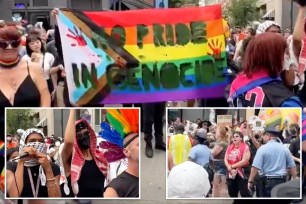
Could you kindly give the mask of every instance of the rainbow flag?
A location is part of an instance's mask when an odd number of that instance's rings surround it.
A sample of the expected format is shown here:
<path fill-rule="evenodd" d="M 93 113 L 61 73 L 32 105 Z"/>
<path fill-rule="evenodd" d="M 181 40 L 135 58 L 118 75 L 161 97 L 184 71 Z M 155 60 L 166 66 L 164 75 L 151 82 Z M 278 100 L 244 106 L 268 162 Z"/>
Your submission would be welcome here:
<path fill-rule="evenodd" d="M 0 156 L 4 157 L 5 155 L 5 143 L 2 141 L 0 141 Z"/>
<path fill-rule="evenodd" d="M 108 12 L 78 11 L 62 9 L 57 19 L 61 35 L 70 101 L 77 105 L 91 105 L 106 104 L 169 101 L 202 98 L 214 98 L 223 97 L 226 84 L 226 78 L 223 72 L 227 65 L 226 60 L 224 32 L 221 7 L 219 4 L 213 6 L 175 9 L 156 9 L 124 11 L 120 12 L 114 11 Z"/>

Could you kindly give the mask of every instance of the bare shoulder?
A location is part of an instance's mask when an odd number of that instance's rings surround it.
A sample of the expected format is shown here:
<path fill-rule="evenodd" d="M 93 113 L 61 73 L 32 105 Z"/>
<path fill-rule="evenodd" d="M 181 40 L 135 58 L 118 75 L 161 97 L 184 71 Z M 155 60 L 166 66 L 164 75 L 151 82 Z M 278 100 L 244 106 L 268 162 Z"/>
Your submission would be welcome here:
<path fill-rule="evenodd" d="M 111 187 L 107 187 L 104 193 L 104 197 L 119 197 L 115 189 Z"/>
<path fill-rule="evenodd" d="M 32 78 L 32 80 L 33 78 L 35 82 L 37 78 L 42 77 L 43 77 L 43 71 L 41 66 L 39 66 L 41 65 L 37 63 L 33 63 L 29 62 L 27 66 L 29 67 L 26 69 L 29 69 L 29 73 Z"/>

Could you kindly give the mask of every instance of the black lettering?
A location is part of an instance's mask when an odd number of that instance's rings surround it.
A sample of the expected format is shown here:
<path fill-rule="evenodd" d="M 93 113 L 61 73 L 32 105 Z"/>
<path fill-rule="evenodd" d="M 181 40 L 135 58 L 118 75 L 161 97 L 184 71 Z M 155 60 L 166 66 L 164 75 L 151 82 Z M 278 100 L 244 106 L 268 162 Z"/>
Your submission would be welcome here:
<path fill-rule="evenodd" d="M 81 74 L 82 82 L 85 88 L 87 88 L 91 85 L 92 88 L 96 89 L 97 87 L 97 71 L 94 63 L 91 63 L 91 74 L 89 71 L 87 67 L 83 62 L 81 65 Z"/>
<path fill-rule="evenodd" d="M 215 60 L 215 81 L 217 82 L 224 81 L 224 80 L 226 77 L 224 73 L 224 67 L 226 67 L 226 61 L 224 57 L 223 59 L 222 55 L 220 58 L 216 59 Z"/>
<path fill-rule="evenodd" d="M 115 64 L 111 64 L 107 66 L 106 70 L 106 74 L 108 83 L 112 89 L 117 89 L 124 90 L 127 86 L 126 80 L 127 74 L 125 70 L 127 70 L 119 67 L 119 66 Z"/>
<path fill-rule="evenodd" d="M 207 43 L 207 37 L 206 28 L 206 24 L 203 22 L 191 22 L 190 25 L 191 33 L 192 37 L 192 41 L 194 44 L 198 44 Z"/>
<path fill-rule="evenodd" d="M 139 72 L 139 69 L 129 69 L 128 71 L 128 75 L 127 77 L 128 83 L 131 89 L 135 91 L 141 91 L 141 89 L 138 79 L 136 78 L 136 74 L 134 73 Z"/>
<path fill-rule="evenodd" d="M 108 46 L 106 35 L 104 28 L 101 28 L 99 31 L 99 33 L 93 32 L 92 33 L 92 42 L 95 48 L 100 48 L 104 50 L 105 50 L 109 47 Z"/>
<path fill-rule="evenodd" d="M 194 85 L 193 81 L 191 80 L 187 80 L 186 78 L 186 74 L 185 74 L 187 70 L 194 68 L 192 67 L 192 63 L 188 62 L 190 63 L 182 63 L 180 66 L 180 80 L 181 84 L 185 87 L 190 87 Z"/>
<path fill-rule="evenodd" d="M 111 34 L 112 38 L 116 40 L 118 42 L 119 46 L 123 46 L 122 47 L 126 44 L 126 32 L 124 28 L 125 27 L 119 26 L 121 25 L 116 25 L 116 26 L 112 28 Z"/>
<path fill-rule="evenodd" d="M 73 75 L 74 82 L 77 88 L 81 87 L 80 86 L 79 74 L 79 70 L 76 63 L 72 63 L 72 67 Z"/>
<path fill-rule="evenodd" d="M 160 70 L 160 81 L 163 87 L 163 88 L 168 89 L 175 89 L 179 88 L 180 84 L 180 80 L 178 68 L 174 63 L 166 63 L 164 64 L 163 64 Z"/>
<path fill-rule="evenodd" d="M 201 84 L 202 80 L 201 77 L 201 73 L 200 69 L 201 71 L 201 66 L 200 61 L 196 60 L 195 63 L 195 71 L 196 83 L 197 85 Z"/>
<path fill-rule="evenodd" d="M 137 25 L 137 44 L 139 48 L 143 48 L 143 40 L 146 35 L 148 35 L 149 31 L 147 26 L 145 25 Z"/>
<path fill-rule="evenodd" d="M 214 65 L 214 61 L 212 59 L 202 60 L 202 65 L 200 70 L 201 76 L 201 80 L 203 84 L 207 85 L 212 83 L 214 79 L 214 70 L 215 66 Z"/>
<path fill-rule="evenodd" d="M 143 64 L 142 67 L 142 76 L 143 84 L 145 91 L 149 91 L 150 89 L 150 84 L 152 84 L 153 85 L 155 89 L 160 89 L 160 80 L 159 73 L 157 67 L 157 63 L 154 63 L 152 72 L 151 69 L 147 66 L 149 65 Z"/>
<path fill-rule="evenodd" d="M 185 24 L 179 23 L 175 25 L 176 34 L 176 38 L 177 40 L 176 44 L 181 45 L 187 45 L 190 40 L 190 32 L 189 28 Z"/>
<path fill-rule="evenodd" d="M 157 24 L 153 24 L 154 38 L 154 42 L 155 46 L 159 47 L 160 46 L 166 46 L 163 36 L 164 31 L 164 27 L 161 25 Z"/>
<path fill-rule="evenodd" d="M 175 45 L 174 40 L 174 35 L 173 26 L 170 24 L 166 24 L 166 37 L 167 45 L 173 46 Z"/>

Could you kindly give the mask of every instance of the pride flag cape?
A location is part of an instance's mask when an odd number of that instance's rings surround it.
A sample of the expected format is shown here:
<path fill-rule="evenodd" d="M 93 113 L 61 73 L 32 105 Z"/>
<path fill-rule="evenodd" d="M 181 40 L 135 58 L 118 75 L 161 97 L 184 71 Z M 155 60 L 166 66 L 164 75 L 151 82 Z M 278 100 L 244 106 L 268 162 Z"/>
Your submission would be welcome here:
<path fill-rule="evenodd" d="M 154 9 L 123 11 L 79 11 L 62 9 L 57 18 L 61 36 L 70 100 L 75 105 L 89 105 L 146 102 L 170 101 L 200 98 L 210 98 L 223 97 L 227 79 L 223 73 L 226 66 L 226 58 L 221 6 L 215 4 L 215 6 L 173 9 Z"/>

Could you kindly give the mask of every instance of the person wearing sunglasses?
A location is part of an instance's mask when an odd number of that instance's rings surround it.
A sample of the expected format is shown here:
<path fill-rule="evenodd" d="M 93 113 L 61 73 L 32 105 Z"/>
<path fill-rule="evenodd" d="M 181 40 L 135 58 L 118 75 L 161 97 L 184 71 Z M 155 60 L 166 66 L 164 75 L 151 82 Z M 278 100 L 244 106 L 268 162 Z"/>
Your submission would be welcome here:
<path fill-rule="evenodd" d="M 68 180 L 68 186 L 71 186 L 72 191 L 70 196 L 75 197 L 87 197 L 85 198 L 103 197 L 104 189 L 104 184 L 107 177 L 108 167 L 108 163 L 103 154 L 97 150 L 97 140 L 95 132 L 87 122 L 88 121 L 82 120 L 75 121 L 76 117 L 76 110 L 71 108 L 65 132 L 65 136 L 63 149 L 60 156 L 61 156 L 64 168 L 65 174 Z"/>
<path fill-rule="evenodd" d="M 41 68 L 37 65 L 21 59 L 19 55 L 19 52 L 21 40 L 21 35 L 14 23 L 8 23 L 4 24 L 0 24 L 0 129 L 2 132 L 0 140 L 4 141 L 4 107 L 50 107 L 50 94 L 48 90 L 47 84 L 41 72 Z M 0 166 L 3 164 L 0 161 Z"/>
<path fill-rule="evenodd" d="M 50 93 L 54 94 L 53 92 L 57 85 L 56 76 L 57 72 L 59 69 L 59 67 L 53 67 L 53 65 L 55 60 L 54 56 L 50 53 L 45 51 L 45 46 L 43 40 L 41 39 L 41 35 L 40 31 L 34 30 L 30 32 L 26 38 L 26 48 L 27 54 L 22 58 L 30 62 L 37 63 L 41 67 L 44 77 L 47 82 L 48 86 L 48 89 Z"/>
<path fill-rule="evenodd" d="M 227 182 L 229 197 L 238 197 L 240 191 L 241 197 L 253 197 L 247 187 L 248 185 L 248 176 L 245 167 L 248 167 L 251 154 L 249 146 L 245 143 L 243 139 L 244 137 L 242 133 L 237 131 L 238 132 L 234 132 L 232 138 L 231 137 L 232 142 L 228 147 L 226 151 L 224 161 L 228 171 L 228 178 Z"/>

